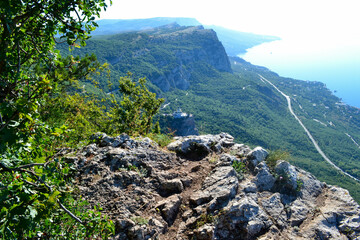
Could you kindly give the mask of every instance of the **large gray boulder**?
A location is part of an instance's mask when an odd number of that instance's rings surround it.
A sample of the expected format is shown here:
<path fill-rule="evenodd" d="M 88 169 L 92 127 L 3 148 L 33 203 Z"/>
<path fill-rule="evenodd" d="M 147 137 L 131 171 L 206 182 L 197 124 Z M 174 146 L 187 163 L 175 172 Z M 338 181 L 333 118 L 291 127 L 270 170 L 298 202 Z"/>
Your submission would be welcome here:
<path fill-rule="evenodd" d="M 250 167 L 255 168 L 259 163 L 264 161 L 268 155 L 268 152 L 264 149 L 263 148 L 258 146 L 258 147 L 255 148 L 247 154 L 248 162 L 249 160 Z"/>
<path fill-rule="evenodd" d="M 216 152 L 221 152 L 224 147 L 226 148 L 230 147 L 234 144 L 233 142 L 233 138 L 230 134 L 222 133 L 221 134 L 215 135 L 188 136 L 184 137 L 175 137 L 176 141 L 171 143 L 167 146 L 168 150 L 177 152 L 178 153 L 186 155 L 189 154 L 196 155 L 200 157 L 205 156 L 211 152 L 215 151 Z"/>
<path fill-rule="evenodd" d="M 211 201 L 210 208 L 211 211 L 220 208 L 236 195 L 238 186 L 238 179 L 235 170 L 230 166 L 222 166 L 214 169 L 210 175 L 210 176 L 205 179 L 202 185 L 202 189 L 194 193 L 190 198 L 190 202 L 195 205 L 200 205 Z"/>
<path fill-rule="evenodd" d="M 278 187 L 285 190 L 286 191 L 294 192 L 298 190 L 297 188 L 298 186 L 298 173 L 295 168 L 294 166 L 287 162 L 282 160 L 276 162 L 275 171 L 277 173 Z"/>
<path fill-rule="evenodd" d="M 258 190 L 261 191 L 270 191 L 273 187 L 275 182 L 275 178 L 271 173 L 269 168 L 266 164 L 265 162 L 262 162 L 258 164 L 255 169 L 255 172 L 257 172 L 256 176 L 253 181 L 256 185 Z"/>
<path fill-rule="evenodd" d="M 218 222 L 215 226 L 215 233 L 216 239 L 255 239 L 259 236 L 265 231 L 273 225 L 273 224 L 269 217 L 265 212 L 258 204 L 255 200 L 250 197 L 241 197 L 240 196 L 232 200 L 227 207 L 223 209 L 224 214 L 221 215 Z"/>

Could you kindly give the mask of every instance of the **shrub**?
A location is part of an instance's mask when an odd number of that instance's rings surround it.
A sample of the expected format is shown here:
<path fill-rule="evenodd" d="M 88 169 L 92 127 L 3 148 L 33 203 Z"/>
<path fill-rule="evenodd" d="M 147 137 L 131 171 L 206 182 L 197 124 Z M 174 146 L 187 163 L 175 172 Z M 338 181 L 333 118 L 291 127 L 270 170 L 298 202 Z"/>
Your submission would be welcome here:
<path fill-rule="evenodd" d="M 286 151 L 280 150 L 274 150 L 276 151 L 271 151 L 265 160 L 270 169 L 274 169 L 278 160 L 283 160 L 287 161 L 290 157 L 290 153 Z"/>

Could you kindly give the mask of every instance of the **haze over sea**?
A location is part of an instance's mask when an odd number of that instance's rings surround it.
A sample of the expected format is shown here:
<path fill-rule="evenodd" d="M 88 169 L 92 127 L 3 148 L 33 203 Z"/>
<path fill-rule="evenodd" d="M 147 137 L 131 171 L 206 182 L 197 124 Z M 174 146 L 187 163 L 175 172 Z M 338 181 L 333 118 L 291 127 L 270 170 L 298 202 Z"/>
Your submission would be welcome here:
<path fill-rule="evenodd" d="M 249 49 L 247 53 L 239 56 L 256 65 L 264 66 L 284 77 L 288 77 L 302 80 L 317 81 L 325 83 L 328 88 L 337 96 L 341 98 L 344 103 L 360 108 L 360 45 L 356 44 L 329 44 L 327 41 L 319 42 L 313 39 L 301 42 L 295 39 L 283 39 L 281 40 L 262 44 Z"/>

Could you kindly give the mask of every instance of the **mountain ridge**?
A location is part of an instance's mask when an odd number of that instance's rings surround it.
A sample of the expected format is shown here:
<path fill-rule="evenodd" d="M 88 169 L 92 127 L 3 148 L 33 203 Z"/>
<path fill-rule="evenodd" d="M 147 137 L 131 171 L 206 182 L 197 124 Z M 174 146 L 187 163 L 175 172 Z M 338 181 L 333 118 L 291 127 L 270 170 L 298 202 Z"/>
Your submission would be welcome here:
<path fill-rule="evenodd" d="M 200 22 L 193 18 L 186 18 L 156 17 L 158 18 L 138 19 L 110 19 L 98 20 L 99 27 L 92 33 L 92 36 L 105 35 L 110 35 L 124 32 L 137 31 L 143 31 L 169 24 L 176 23 L 182 26 L 197 26 L 202 25 Z M 228 55 L 235 56 L 245 53 L 247 49 L 263 43 L 278 40 L 280 40 L 280 38 L 272 36 L 249 33 L 237 31 L 214 25 L 204 25 L 205 29 L 214 29 L 218 36 L 219 40 L 223 43 Z"/>

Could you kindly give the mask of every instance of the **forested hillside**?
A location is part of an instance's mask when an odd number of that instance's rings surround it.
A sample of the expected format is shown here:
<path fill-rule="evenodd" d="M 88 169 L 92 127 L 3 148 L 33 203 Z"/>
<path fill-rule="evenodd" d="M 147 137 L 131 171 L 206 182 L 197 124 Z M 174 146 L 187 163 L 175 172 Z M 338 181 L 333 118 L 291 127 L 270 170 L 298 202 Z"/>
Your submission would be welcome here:
<path fill-rule="evenodd" d="M 213 32 L 205 29 L 173 25 L 148 31 L 121 34 L 89 40 L 87 47 L 74 51 L 73 54 L 96 53 L 101 61 L 110 63 L 111 76 L 120 76 L 131 70 L 135 76 L 146 76 L 151 83 L 150 88 L 164 98 L 167 105 L 161 113 L 170 113 L 181 107 L 183 111 L 193 114 L 200 133 L 210 133 L 229 132 L 239 141 L 244 142 L 252 146 L 260 145 L 272 150 L 280 149 L 291 153 L 291 162 L 313 173 L 321 179 L 331 184 L 337 184 L 350 190 L 352 195 L 359 201 L 360 197 L 359 184 L 338 172 L 322 159 L 301 127 L 287 109 L 287 100 L 270 85 L 260 79 L 258 73 L 270 80 L 293 99 L 294 109 L 314 136 L 316 140 L 333 162 L 349 173 L 359 178 L 359 148 L 353 141 L 360 141 L 359 110 L 342 104 L 323 84 L 283 78 L 265 68 L 252 65 L 239 58 L 231 58 L 229 62 L 224 59 L 224 52 Z M 111 90 L 104 78 L 98 78 L 106 93 Z M 116 82 L 114 77 L 112 88 L 116 90 Z"/>

